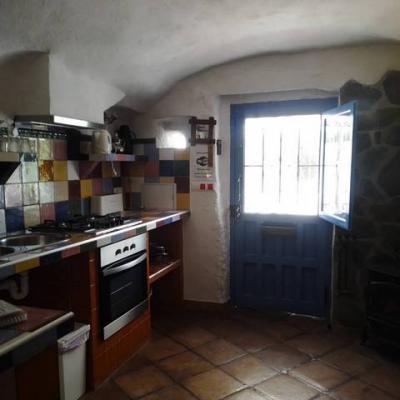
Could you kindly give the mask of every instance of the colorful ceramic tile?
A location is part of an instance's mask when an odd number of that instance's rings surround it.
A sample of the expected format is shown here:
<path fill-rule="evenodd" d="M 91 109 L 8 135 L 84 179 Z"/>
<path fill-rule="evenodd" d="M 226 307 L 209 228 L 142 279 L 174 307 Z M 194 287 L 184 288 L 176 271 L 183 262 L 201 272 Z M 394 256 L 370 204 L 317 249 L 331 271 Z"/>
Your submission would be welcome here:
<path fill-rule="evenodd" d="M 153 161 L 158 161 L 159 159 L 159 151 L 156 147 L 156 144 L 154 143 L 150 143 L 152 144 L 144 144 L 144 155 L 147 156 L 148 160 Z"/>
<path fill-rule="evenodd" d="M 24 216 L 24 222 L 25 228 L 26 228 L 37 225 L 40 223 L 40 210 L 39 205 L 29 205 L 31 206 L 26 206 L 23 208 Z"/>
<path fill-rule="evenodd" d="M 22 185 L 23 197 L 23 204 L 26 205 L 30 205 L 39 203 L 39 192 L 38 183 L 25 183 Z"/>
<path fill-rule="evenodd" d="M 112 194 L 113 192 L 113 186 L 112 179 L 103 179 L 103 194 Z"/>
<path fill-rule="evenodd" d="M 39 160 L 39 180 L 42 181 L 53 181 L 54 179 L 54 162 L 50 160 Z"/>
<path fill-rule="evenodd" d="M 89 179 L 93 170 L 96 166 L 99 166 L 99 163 L 90 161 L 80 161 L 79 164 L 79 178 L 82 179 Z"/>
<path fill-rule="evenodd" d="M 145 164 L 147 163 L 141 162 L 124 162 L 126 163 L 122 163 L 121 174 L 123 176 L 128 177 L 126 176 L 138 177 L 142 177 L 144 176 L 144 172 Z"/>
<path fill-rule="evenodd" d="M 134 144 L 133 147 L 133 154 L 138 155 L 144 155 L 144 144 Z"/>
<path fill-rule="evenodd" d="M 38 169 L 38 164 L 35 160 L 35 162 L 23 162 L 22 165 L 22 182 L 36 182 L 39 180 Z"/>
<path fill-rule="evenodd" d="M 0 209 L 0 234 L 2 234 L 6 233 L 6 226 L 5 211 L 4 209 Z"/>
<path fill-rule="evenodd" d="M 159 176 L 159 161 L 147 161 L 145 164 L 144 172 L 144 176 L 146 177 L 153 176 Z"/>
<path fill-rule="evenodd" d="M 174 176 L 177 177 L 183 176 L 188 177 L 189 175 L 189 161 L 185 160 L 176 160 L 178 161 L 174 161 Z"/>
<path fill-rule="evenodd" d="M 54 176 L 54 181 L 66 181 L 68 180 L 68 176 L 67 161 L 55 161 L 53 162 Z"/>
<path fill-rule="evenodd" d="M 19 165 L 14 171 L 11 175 L 7 181 L 7 183 L 11 184 L 16 183 L 21 183 L 21 165 Z"/>
<path fill-rule="evenodd" d="M 35 153 L 24 153 L 22 158 L 24 162 L 32 162 L 37 161 L 37 154 Z"/>
<path fill-rule="evenodd" d="M 69 182 L 67 181 L 60 181 L 58 182 L 54 182 L 54 201 L 58 202 L 61 201 L 65 201 L 69 199 Z"/>
<path fill-rule="evenodd" d="M 22 206 L 22 185 L 20 184 L 7 184 L 4 186 L 5 194 L 5 204 L 6 208 L 9 208 Z"/>
<path fill-rule="evenodd" d="M 142 184 L 144 183 L 144 178 L 142 177 L 128 177 L 126 178 L 122 178 L 123 182 L 123 187 L 125 192 L 141 192 L 142 188 Z"/>
<path fill-rule="evenodd" d="M 174 159 L 174 149 L 159 149 L 159 160 L 169 160 L 173 161 Z"/>
<path fill-rule="evenodd" d="M 102 179 L 93 179 L 92 182 L 92 195 L 97 196 L 102 195 L 103 193 L 103 184 Z"/>
<path fill-rule="evenodd" d="M 160 178 L 159 182 L 162 183 L 169 184 L 171 183 L 175 183 L 175 178 L 171 176 L 172 177 L 160 177 Z"/>
<path fill-rule="evenodd" d="M 180 210 L 189 210 L 190 208 L 190 194 L 188 193 L 177 193 L 177 209 Z"/>
<path fill-rule="evenodd" d="M 144 178 L 144 182 L 147 183 L 159 183 L 160 181 L 160 177 L 158 176 L 145 176 Z"/>
<path fill-rule="evenodd" d="M 177 160 L 190 160 L 190 148 L 186 148 L 188 149 L 175 149 L 174 152 L 174 159 Z"/>
<path fill-rule="evenodd" d="M 69 206 L 68 201 L 60 201 L 62 202 L 58 202 L 54 203 L 55 209 L 55 217 L 57 221 L 61 221 L 68 217 L 69 213 Z"/>
<path fill-rule="evenodd" d="M 89 179 L 85 179 L 80 181 L 80 186 L 81 198 L 87 198 L 92 196 L 92 181 Z"/>
<path fill-rule="evenodd" d="M 102 177 L 105 178 L 109 178 L 113 177 L 113 172 L 111 164 L 111 162 L 103 162 L 101 163 L 102 169 Z"/>
<path fill-rule="evenodd" d="M 4 190 L 4 185 L 0 185 L 0 209 L 4 208 L 5 207 Z"/>
<path fill-rule="evenodd" d="M 54 203 L 49 203 L 45 204 L 41 204 L 40 207 L 40 213 L 41 223 L 43 223 L 47 220 L 55 220 L 55 208 Z"/>
<path fill-rule="evenodd" d="M 159 175 L 162 176 L 167 176 L 171 177 L 174 176 L 174 161 L 170 160 L 164 160 L 159 162 Z"/>
<path fill-rule="evenodd" d="M 57 160 L 67 160 L 67 140 L 57 139 L 55 140 L 54 141 L 54 159 Z"/>
<path fill-rule="evenodd" d="M 53 158 L 53 139 L 42 138 L 38 138 L 38 147 L 39 159 L 42 160 L 52 160 Z"/>
<path fill-rule="evenodd" d="M 19 231 L 24 229 L 24 222 L 23 211 L 22 207 L 18 207 L 16 208 L 12 208 L 8 209 L 5 211 L 6 219 L 6 229 L 8 233 Z"/>
<path fill-rule="evenodd" d="M 32 259 L 20 262 L 15 265 L 15 271 L 16 273 L 20 273 L 40 266 L 40 258 L 35 258 L 33 259 Z"/>
<path fill-rule="evenodd" d="M 54 182 L 39 182 L 39 197 L 40 203 L 50 203 L 54 202 Z"/>
<path fill-rule="evenodd" d="M 175 177 L 175 181 L 177 189 L 177 193 L 189 193 L 190 191 L 190 182 L 189 177 Z"/>
<path fill-rule="evenodd" d="M 79 162 L 77 161 L 68 160 L 67 163 L 68 176 L 68 180 L 79 180 Z"/>
<path fill-rule="evenodd" d="M 113 177 L 112 180 L 113 184 L 113 188 L 122 187 L 122 182 L 121 177 Z"/>
<path fill-rule="evenodd" d="M 142 200 L 141 193 L 132 193 L 132 209 L 135 210 L 140 210 L 142 207 Z"/>
<path fill-rule="evenodd" d="M 81 198 L 81 194 L 80 181 L 78 180 L 68 181 L 69 193 L 69 199 L 76 200 L 77 200 Z"/>

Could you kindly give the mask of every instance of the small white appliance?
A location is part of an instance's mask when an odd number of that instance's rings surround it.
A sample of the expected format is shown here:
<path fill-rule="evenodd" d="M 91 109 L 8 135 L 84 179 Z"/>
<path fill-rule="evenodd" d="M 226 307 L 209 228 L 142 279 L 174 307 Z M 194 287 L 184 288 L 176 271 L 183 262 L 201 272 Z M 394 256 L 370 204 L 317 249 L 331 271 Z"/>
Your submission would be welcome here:
<path fill-rule="evenodd" d="M 103 129 L 101 130 L 97 130 L 93 132 L 92 137 L 92 152 L 96 154 L 107 154 L 111 153 L 112 145 L 112 141 L 110 133 L 107 130 Z"/>
<path fill-rule="evenodd" d="M 116 194 L 97 196 L 91 196 L 91 214 L 95 215 L 104 216 L 108 214 L 119 213 L 123 211 L 123 200 L 122 193 L 116 193 Z"/>

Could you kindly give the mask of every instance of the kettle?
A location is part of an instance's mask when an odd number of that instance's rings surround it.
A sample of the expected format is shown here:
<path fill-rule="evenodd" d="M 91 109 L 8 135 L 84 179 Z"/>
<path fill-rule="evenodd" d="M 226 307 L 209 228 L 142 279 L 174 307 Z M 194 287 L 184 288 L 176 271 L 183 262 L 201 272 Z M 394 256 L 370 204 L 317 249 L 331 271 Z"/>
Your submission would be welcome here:
<path fill-rule="evenodd" d="M 106 130 L 105 129 L 101 130 L 97 130 L 93 132 L 92 139 L 92 152 L 96 154 L 109 154 L 111 153 L 112 145 L 112 141 L 110 133 Z"/>

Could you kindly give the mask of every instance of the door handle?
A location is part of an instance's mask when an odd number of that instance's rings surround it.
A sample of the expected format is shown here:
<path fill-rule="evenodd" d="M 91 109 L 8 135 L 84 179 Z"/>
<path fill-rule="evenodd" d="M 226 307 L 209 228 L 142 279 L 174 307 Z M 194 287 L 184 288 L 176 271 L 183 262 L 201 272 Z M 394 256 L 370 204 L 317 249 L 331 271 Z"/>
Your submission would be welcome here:
<path fill-rule="evenodd" d="M 233 223 L 236 223 L 239 219 L 241 215 L 241 212 L 240 205 L 238 204 L 234 205 L 231 205 L 230 208 L 230 216 Z"/>

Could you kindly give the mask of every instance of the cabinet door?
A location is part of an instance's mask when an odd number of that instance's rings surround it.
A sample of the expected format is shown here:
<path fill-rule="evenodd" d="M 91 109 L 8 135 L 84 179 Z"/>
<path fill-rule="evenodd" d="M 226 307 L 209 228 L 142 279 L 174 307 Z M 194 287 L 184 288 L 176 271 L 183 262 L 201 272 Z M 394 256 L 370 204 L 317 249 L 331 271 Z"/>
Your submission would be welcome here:
<path fill-rule="evenodd" d="M 351 218 L 353 197 L 354 175 L 355 131 L 355 118 L 356 106 L 355 102 L 351 102 L 330 110 L 322 114 L 320 165 L 320 203 L 319 216 L 324 219 L 348 231 L 351 227 Z"/>

